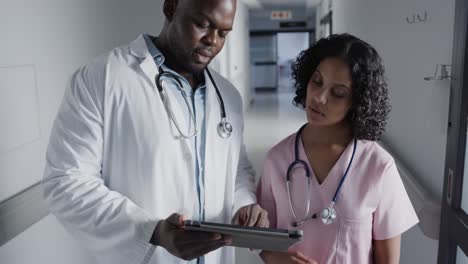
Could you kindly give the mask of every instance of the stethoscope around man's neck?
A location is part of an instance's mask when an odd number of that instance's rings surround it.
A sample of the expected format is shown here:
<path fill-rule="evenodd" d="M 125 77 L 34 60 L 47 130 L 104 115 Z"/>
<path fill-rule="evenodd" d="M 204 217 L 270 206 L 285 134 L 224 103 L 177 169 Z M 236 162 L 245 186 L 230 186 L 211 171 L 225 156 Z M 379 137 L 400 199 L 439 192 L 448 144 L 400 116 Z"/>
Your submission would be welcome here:
<path fill-rule="evenodd" d="M 295 160 L 289 165 L 286 176 L 287 190 L 290 207 L 293 215 L 296 220 L 292 225 L 296 227 L 301 225 L 307 221 L 313 219 L 317 219 L 317 214 L 315 213 L 309 216 L 311 199 L 311 175 L 310 170 L 306 162 L 299 158 L 299 141 L 303 130 L 307 124 L 304 124 L 298 131 L 295 138 L 295 145 L 294 150 Z M 291 189 L 290 182 L 293 169 L 299 166 L 304 168 L 307 179 L 308 195 L 306 208 L 305 217 L 302 218 L 298 217 L 293 205 L 291 195 Z M 328 207 L 323 209 L 320 214 L 321 219 L 324 224 L 330 224 L 334 222 L 337 216 L 334 206 L 337 200 L 338 195 L 348 173 L 354 158 L 356 150 L 357 142 L 354 138 L 354 145 L 352 155 L 345 172 L 341 179 L 330 204 Z"/>
<path fill-rule="evenodd" d="M 191 108 L 187 98 L 183 89 L 183 86 L 179 76 L 171 72 L 165 71 L 159 66 L 159 74 L 156 76 L 155 81 L 156 85 L 161 97 L 166 110 L 170 118 L 179 132 L 182 137 L 188 139 L 192 138 L 198 135 L 198 130 L 195 124 L 195 116 Z M 175 81 L 178 88 L 182 93 L 189 112 L 190 118 L 189 116 L 190 121 L 189 126 L 194 127 L 187 132 L 189 133 L 184 133 L 180 125 L 176 120 L 171 108 L 169 100 L 163 89 L 163 78 L 169 78 Z M 221 138 L 229 138 L 233 130 L 232 126 L 227 120 L 224 102 L 217 86 L 208 68 L 205 69 L 215 89 L 220 108 L 221 121 L 218 124 L 217 129 L 218 133 Z"/>

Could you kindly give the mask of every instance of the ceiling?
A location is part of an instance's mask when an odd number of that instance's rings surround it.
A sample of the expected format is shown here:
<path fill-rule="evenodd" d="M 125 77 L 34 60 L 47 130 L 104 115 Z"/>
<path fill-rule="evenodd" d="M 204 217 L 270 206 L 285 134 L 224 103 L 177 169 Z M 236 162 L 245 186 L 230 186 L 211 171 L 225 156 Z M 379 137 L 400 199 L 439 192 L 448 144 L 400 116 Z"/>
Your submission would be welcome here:
<path fill-rule="evenodd" d="M 259 2 L 263 5 L 292 5 L 300 5 L 304 6 L 306 4 L 306 0 L 286 0 L 288 1 L 282 0 L 259 0 Z"/>
<path fill-rule="evenodd" d="M 275 5 L 286 6 L 284 5 L 293 6 L 297 5 L 302 6 L 306 6 L 311 7 L 309 6 L 314 6 L 320 2 L 322 0 L 286 0 L 288 1 L 282 0 L 244 0 L 242 1 L 246 3 L 252 8 L 260 8 L 263 6 L 269 5 L 267 6 Z"/>

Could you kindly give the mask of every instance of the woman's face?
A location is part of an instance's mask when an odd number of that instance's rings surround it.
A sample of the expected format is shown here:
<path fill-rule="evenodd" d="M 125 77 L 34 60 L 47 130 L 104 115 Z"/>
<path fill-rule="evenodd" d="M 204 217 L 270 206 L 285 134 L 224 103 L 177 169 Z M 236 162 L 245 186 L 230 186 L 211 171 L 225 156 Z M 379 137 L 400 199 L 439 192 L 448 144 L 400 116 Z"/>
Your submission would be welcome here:
<path fill-rule="evenodd" d="M 311 125 L 318 126 L 332 126 L 346 121 L 346 116 L 352 105 L 352 81 L 349 67 L 345 61 L 339 58 L 334 57 L 330 57 L 322 60 L 308 82 L 306 101 L 306 110 L 308 121 Z"/>

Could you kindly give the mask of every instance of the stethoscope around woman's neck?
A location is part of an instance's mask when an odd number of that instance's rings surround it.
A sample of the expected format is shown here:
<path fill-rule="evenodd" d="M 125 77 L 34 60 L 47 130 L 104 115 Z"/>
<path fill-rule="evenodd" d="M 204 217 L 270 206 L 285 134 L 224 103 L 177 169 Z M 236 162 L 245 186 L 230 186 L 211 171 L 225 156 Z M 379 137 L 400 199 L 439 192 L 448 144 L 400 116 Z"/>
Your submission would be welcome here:
<path fill-rule="evenodd" d="M 317 214 L 315 213 L 309 216 L 311 199 L 311 175 L 310 170 L 306 162 L 299 158 L 299 141 L 301 137 L 301 133 L 307 124 L 304 124 L 298 131 L 295 138 L 295 143 L 294 150 L 295 160 L 289 165 L 286 176 L 287 190 L 290 207 L 293 215 L 296 220 L 292 225 L 296 227 L 301 225 L 307 221 L 311 219 L 317 219 Z M 305 171 L 305 175 L 307 178 L 308 195 L 305 215 L 303 218 L 298 217 L 293 205 L 291 195 L 291 188 L 290 184 L 292 172 L 296 167 L 302 167 Z M 321 219 L 324 224 L 330 224 L 334 222 L 337 216 L 334 206 L 337 200 L 338 195 L 341 188 L 349 171 L 355 155 L 357 143 L 357 139 L 354 139 L 354 145 L 352 155 L 345 172 L 341 179 L 330 204 L 328 207 L 323 209 L 320 214 Z"/>
<path fill-rule="evenodd" d="M 182 82 L 179 76 L 171 72 L 164 71 L 162 67 L 158 67 L 159 74 L 156 76 L 155 81 L 158 90 L 161 97 L 166 110 L 170 118 L 179 132 L 182 137 L 188 139 L 192 138 L 198 135 L 198 130 L 195 124 L 195 116 L 185 95 L 183 88 Z M 181 128 L 179 123 L 176 120 L 171 108 L 169 100 L 163 89 L 163 78 L 168 78 L 175 81 L 178 88 L 183 94 L 184 99 L 188 109 L 190 117 L 189 124 L 191 123 L 192 130 L 189 129 L 188 133 L 184 133 Z M 208 68 L 205 69 L 215 89 L 220 108 L 221 121 L 218 124 L 217 129 L 218 133 L 221 138 L 229 138 L 233 130 L 232 126 L 227 120 L 224 102 L 218 88 L 216 83 L 213 78 Z"/>

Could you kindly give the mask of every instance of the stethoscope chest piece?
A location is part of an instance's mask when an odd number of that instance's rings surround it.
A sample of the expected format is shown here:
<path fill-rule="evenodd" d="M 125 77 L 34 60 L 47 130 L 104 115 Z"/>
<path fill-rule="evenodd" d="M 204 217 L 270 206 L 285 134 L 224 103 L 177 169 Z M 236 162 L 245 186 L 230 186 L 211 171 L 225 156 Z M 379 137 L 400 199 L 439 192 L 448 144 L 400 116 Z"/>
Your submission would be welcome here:
<path fill-rule="evenodd" d="M 334 223 L 334 220 L 335 222 L 337 216 L 336 211 L 333 207 L 330 207 L 323 209 L 321 213 L 321 219 L 324 224 L 328 225 Z"/>
<path fill-rule="evenodd" d="M 218 133 L 220 136 L 220 137 L 225 139 L 230 137 L 231 134 L 233 130 L 232 125 L 228 122 L 227 122 L 225 118 L 222 118 L 217 127 Z"/>

